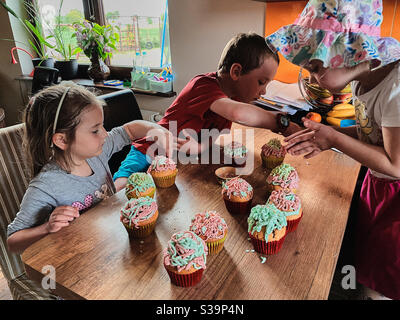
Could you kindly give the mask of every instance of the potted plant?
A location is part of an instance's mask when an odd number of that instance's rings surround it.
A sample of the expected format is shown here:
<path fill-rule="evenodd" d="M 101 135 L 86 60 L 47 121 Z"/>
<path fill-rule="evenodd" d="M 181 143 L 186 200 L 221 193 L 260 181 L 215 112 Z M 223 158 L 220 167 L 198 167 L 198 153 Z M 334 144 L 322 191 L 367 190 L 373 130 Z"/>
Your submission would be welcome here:
<path fill-rule="evenodd" d="M 91 60 L 91 64 L 88 70 L 88 75 L 95 82 L 102 82 L 110 75 L 110 69 L 104 62 L 105 59 L 112 56 L 112 49 L 117 50 L 115 45 L 119 40 L 119 35 L 111 25 L 107 25 L 103 26 L 96 23 L 86 20 L 75 24 L 75 34 L 79 48 L 77 52 L 83 51 L 86 56 Z"/>
<path fill-rule="evenodd" d="M 9 7 L 4 1 L 0 1 L 0 5 L 19 21 L 22 25 L 28 32 L 31 38 L 28 42 L 30 46 L 39 58 L 33 58 L 32 61 L 34 66 L 41 65 L 41 66 L 54 67 L 54 59 L 49 57 L 47 48 L 55 48 L 48 41 L 51 36 L 44 37 L 43 24 L 36 1 L 29 3 L 25 0 L 24 3 L 25 8 L 28 13 L 30 20 L 21 18 L 16 14 L 14 10 Z M 0 39 L 3 40 L 10 41 L 20 43 L 27 45 L 25 43 L 11 39 Z"/>
<path fill-rule="evenodd" d="M 54 44 L 54 51 L 56 52 L 57 58 L 54 66 L 59 70 L 60 75 L 63 80 L 68 80 L 76 78 L 78 70 L 78 63 L 76 58 L 77 48 L 73 41 L 75 34 L 73 26 L 66 23 L 63 23 L 63 19 L 61 15 L 61 11 L 63 4 L 63 0 L 61 0 L 60 3 L 57 16 L 55 17 L 55 21 L 50 21 L 46 23 L 50 26 L 54 25 L 47 30 L 50 34 L 49 39 L 53 38 Z"/>

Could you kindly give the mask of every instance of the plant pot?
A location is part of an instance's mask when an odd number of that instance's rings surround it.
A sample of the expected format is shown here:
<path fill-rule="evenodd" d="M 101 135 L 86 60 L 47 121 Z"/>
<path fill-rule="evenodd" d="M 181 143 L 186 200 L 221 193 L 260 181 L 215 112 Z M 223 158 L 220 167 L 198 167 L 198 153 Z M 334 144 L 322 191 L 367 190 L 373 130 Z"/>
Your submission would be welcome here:
<path fill-rule="evenodd" d="M 97 55 L 95 55 L 89 60 L 91 60 L 91 64 L 88 69 L 88 76 L 92 79 L 94 83 L 102 83 L 103 81 L 107 79 L 110 74 L 110 70 L 108 66 L 102 60 L 97 57 Z"/>
<path fill-rule="evenodd" d="M 34 67 L 39 66 L 43 67 L 47 67 L 54 68 L 54 63 L 55 63 L 53 58 L 48 58 L 44 60 L 43 60 L 40 58 L 33 58 L 32 61 Z"/>
<path fill-rule="evenodd" d="M 59 70 L 59 74 L 62 80 L 70 80 L 76 78 L 78 70 L 78 63 L 76 59 L 72 59 L 68 61 L 56 61 L 54 67 Z"/>

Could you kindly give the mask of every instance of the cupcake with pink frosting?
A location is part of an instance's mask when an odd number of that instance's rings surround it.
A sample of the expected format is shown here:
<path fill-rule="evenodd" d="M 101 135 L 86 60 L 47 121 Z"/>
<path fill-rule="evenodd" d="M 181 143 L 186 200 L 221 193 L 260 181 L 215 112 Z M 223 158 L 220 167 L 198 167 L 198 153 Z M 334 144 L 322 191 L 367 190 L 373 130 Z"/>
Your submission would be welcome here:
<path fill-rule="evenodd" d="M 175 179 L 178 171 L 176 164 L 173 160 L 164 156 L 156 156 L 150 165 L 148 169 L 147 173 L 151 174 L 157 187 L 166 188 L 170 187 L 175 183 Z"/>
<path fill-rule="evenodd" d="M 224 245 L 225 240 L 227 235 L 228 228 L 226 223 L 224 219 L 215 211 L 208 211 L 196 214 L 191 223 L 190 230 L 197 234 L 201 238 L 206 242 L 208 249 L 208 254 L 215 254 L 221 251 Z"/>
<path fill-rule="evenodd" d="M 291 232 L 296 230 L 299 223 L 302 217 L 303 213 L 301 203 L 299 196 L 293 193 L 282 190 L 274 190 L 269 197 L 267 203 L 272 205 L 285 214 L 287 221 L 287 232 Z"/>
<path fill-rule="evenodd" d="M 149 197 L 142 197 L 140 198 L 133 198 L 128 201 L 121 210 L 120 220 L 125 227 L 129 235 L 134 238 L 143 238 L 149 235 L 154 231 L 156 223 L 158 216 L 158 207 L 156 202 L 153 198 Z"/>
<path fill-rule="evenodd" d="M 278 190 L 283 189 L 295 193 L 298 187 L 299 181 L 299 177 L 297 172 L 294 167 L 286 163 L 282 163 L 282 164 L 274 168 L 269 175 L 266 180 L 268 192 L 272 192 L 274 190 Z"/>
<path fill-rule="evenodd" d="M 264 167 L 271 170 L 276 167 L 280 165 L 284 160 L 286 153 L 287 153 L 285 148 L 281 143 L 279 139 L 275 138 L 273 138 L 267 143 L 262 146 L 261 155 L 262 163 L 263 167 Z"/>
<path fill-rule="evenodd" d="M 192 231 L 182 231 L 174 234 L 168 242 L 167 248 L 163 251 L 163 263 L 172 283 L 178 286 L 185 287 L 194 286 L 201 280 L 203 272 L 206 268 L 206 258 L 208 253 L 208 249 L 206 243 Z"/>
<path fill-rule="evenodd" d="M 241 178 L 237 177 L 230 180 L 222 184 L 222 194 L 227 210 L 232 214 L 247 214 L 250 212 L 253 195 L 253 188 L 248 182 Z"/>

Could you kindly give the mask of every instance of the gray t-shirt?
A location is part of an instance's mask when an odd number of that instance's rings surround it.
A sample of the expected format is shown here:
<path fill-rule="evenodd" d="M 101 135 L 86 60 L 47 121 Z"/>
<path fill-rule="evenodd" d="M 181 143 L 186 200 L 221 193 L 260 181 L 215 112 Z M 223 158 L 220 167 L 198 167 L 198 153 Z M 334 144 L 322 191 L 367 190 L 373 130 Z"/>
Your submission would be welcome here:
<path fill-rule="evenodd" d="M 81 212 L 95 205 L 105 198 L 115 193 L 115 186 L 113 182 L 109 167 L 108 162 L 113 153 L 120 151 L 124 146 L 130 144 L 131 141 L 126 131 L 122 127 L 118 127 L 111 130 L 105 140 L 102 153 L 98 156 L 86 160 L 94 173 L 87 177 L 76 176 L 68 173 L 64 170 L 55 162 L 51 162 L 45 165 L 36 177 L 32 179 L 22 200 L 20 209 L 12 223 L 8 224 L 7 235 L 9 236 L 19 230 L 30 228 L 40 225 L 46 222 L 55 208 L 61 206 L 67 205 L 76 207 Z"/>

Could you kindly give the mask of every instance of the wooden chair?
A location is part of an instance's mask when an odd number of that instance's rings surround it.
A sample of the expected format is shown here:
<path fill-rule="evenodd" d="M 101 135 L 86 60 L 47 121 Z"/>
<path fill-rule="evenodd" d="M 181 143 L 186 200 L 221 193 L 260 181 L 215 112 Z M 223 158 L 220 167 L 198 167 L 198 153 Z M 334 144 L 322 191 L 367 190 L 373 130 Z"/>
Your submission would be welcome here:
<path fill-rule="evenodd" d="M 25 124 L 21 124 L 0 129 L 0 263 L 2 272 L 7 281 L 14 300 L 42 300 L 55 299 L 59 298 L 43 288 L 37 283 L 27 278 L 24 266 L 22 261 L 20 255 L 9 252 L 7 245 L 7 225 L 12 222 L 19 209 L 20 203 L 29 183 L 27 169 L 24 163 L 22 155 L 22 137 Z"/>

